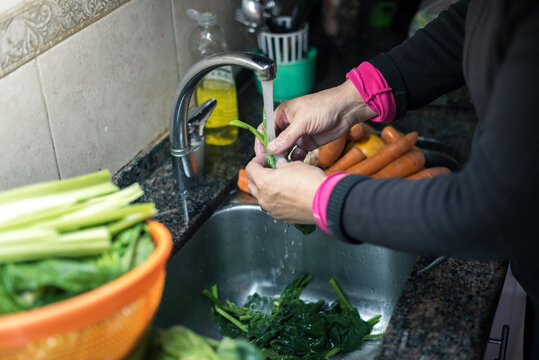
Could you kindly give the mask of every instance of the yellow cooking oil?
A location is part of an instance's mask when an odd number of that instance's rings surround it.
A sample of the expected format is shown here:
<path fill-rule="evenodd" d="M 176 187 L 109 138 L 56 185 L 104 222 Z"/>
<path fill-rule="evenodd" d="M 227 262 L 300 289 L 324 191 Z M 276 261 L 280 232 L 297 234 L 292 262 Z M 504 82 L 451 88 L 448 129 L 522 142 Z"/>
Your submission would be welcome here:
<path fill-rule="evenodd" d="M 209 99 L 213 98 L 217 100 L 217 105 L 208 120 L 205 127 L 206 143 L 214 145 L 227 145 L 237 141 L 238 131 L 237 127 L 227 125 L 231 120 L 238 119 L 238 112 L 236 88 L 232 75 L 231 68 L 216 69 L 206 76 L 199 84 L 196 90 L 196 99 L 197 105 L 202 104 Z"/>

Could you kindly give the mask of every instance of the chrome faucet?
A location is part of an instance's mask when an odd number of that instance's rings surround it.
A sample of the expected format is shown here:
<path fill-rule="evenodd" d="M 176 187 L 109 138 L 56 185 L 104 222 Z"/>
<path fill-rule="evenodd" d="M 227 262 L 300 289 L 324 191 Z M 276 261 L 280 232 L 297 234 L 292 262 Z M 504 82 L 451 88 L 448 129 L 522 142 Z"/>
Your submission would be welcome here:
<path fill-rule="evenodd" d="M 254 71 L 260 81 L 269 81 L 274 79 L 276 74 L 276 65 L 274 61 L 264 56 L 246 52 L 226 52 L 209 56 L 195 63 L 182 78 L 175 93 L 171 111 L 169 132 L 173 169 L 178 188 L 183 191 L 197 186 L 204 172 L 204 150 L 205 144 L 204 140 L 203 127 L 205 120 L 201 122 L 203 126 L 189 125 L 189 102 L 197 84 L 205 75 L 214 69 L 222 66 L 233 65 L 241 66 Z M 207 118 L 216 104 L 211 105 L 207 102 L 195 110 L 196 113 L 202 113 L 202 117 Z"/>

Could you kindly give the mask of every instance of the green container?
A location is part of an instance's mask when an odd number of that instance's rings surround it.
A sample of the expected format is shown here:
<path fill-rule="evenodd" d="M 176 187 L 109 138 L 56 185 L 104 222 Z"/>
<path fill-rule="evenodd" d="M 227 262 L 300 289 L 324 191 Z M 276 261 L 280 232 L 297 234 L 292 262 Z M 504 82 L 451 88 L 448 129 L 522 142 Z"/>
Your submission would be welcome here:
<path fill-rule="evenodd" d="M 275 80 L 273 82 L 273 95 L 274 101 L 281 102 L 310 93 L 314 86 L 316 61 L 317 51 L 315 47 L 310 47 L 304 60 L 288 64 L 277 64 L 277 71 Z M 262 92 L 261 85 L 257 78 L 255 76 L 256 85 L 259 91 Z"/>

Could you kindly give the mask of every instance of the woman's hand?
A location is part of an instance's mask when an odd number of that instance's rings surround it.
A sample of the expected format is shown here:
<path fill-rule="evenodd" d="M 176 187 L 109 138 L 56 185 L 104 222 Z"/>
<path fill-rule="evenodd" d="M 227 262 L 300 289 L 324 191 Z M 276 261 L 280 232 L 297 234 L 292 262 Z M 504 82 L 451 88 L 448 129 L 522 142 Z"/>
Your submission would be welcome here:
<path fill-rule="evenodd" d="M 278 160 L 276 170 L 264 167 L 265 161 L 265 155 L 255 157 L 246 167 L 246 172 L 251 181 L 249 185 L 249 191 L 258 201 L 261 207 L 273 217 L 286 223 L 315 224 L 315 220 L 312 211 L 312 204 L 316 191 L 326 177 L 325 173 L 318 168 L 298 161 L 288 163 L 285 159 Z"/>
<path fill-rule="evenodd" d="M 282 154 L 288 152 L 297 144 L 297 148 L 292 155 L 294 159 L 303 159 L 307 152 L 315 149 L 333 140 L 347 132 L 351 126 L 376 116 L 377 114 L 365 104 L 360 94 L 351 81 L 347 80 L 342 85 L 326 90 L 287 101 L 281 104 L 275 111 L 275 119 L 278 136 L 268 144 L 268 150 L 273 154 Z M 262 144 L 256 139 L 255 148 L 257 155 L 261 155 L 265 152 Z"/>

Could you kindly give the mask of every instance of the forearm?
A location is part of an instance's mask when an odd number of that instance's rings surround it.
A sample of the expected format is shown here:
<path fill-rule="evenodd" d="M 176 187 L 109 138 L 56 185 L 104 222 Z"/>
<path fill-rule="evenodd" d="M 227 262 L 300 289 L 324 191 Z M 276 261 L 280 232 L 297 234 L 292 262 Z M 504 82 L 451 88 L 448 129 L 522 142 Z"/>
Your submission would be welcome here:
<path fill-rule="evenodd" d="M 536 138 L 539 128 L 539 122 L 534 115 L 537 111 L 536 97 L 539 92 L 539 50 L 536 45 L 536 35 L 539 31 L 539 14 L 520 25 L 495 77 L 487 111 L 479 121 L 470 159 L 461 171 L 448 176 L 432 179 L 410 181 L 398 179 L 377 180 L 361 177 L 356 184 L 346 184 L 343 179 L 335 188 L 327 206 L 329 229 L 331 233 L 349 241 L 363 241 L 417 253 L 441 254 L 479 258 L 508 258 L 515 259 L 531 256 L 539 251 L 539 244 L 536 239 L 539 228 L 537 205 L 539 198 L 539 189 L 536 184 L 538 174 L 536 156 L 539 152 L 539 143 Z"/>
<path fill-rule="evenodd" d="M 463 0 L 443 12 L 423 29 L 418 31 L 415 35 L 387 53 L 378 55 L 370 61 L 384 76 L 392 89 L 396 104 L 396 118 L 401 117 L 409 109 L 414 109 L 427 104 L 441 95 L 464 85 L 464 80 L 462 70 L 462 57 L 463 51 L 465 19 L 469 1 Z"/>
<path fill-rule="evenodd" d="M 338 112 L 343 120 L 348 122 L 352 125 L 356 123 L 374 118 L 378 114 L 366 103 L 366 99 L 364 99 L 363 94 L 359 92 L 353 82 L 348 78 L 344 83 L 336 87 L 332 93 L 333 101 L 339 104 L 339 108 Z"/>

